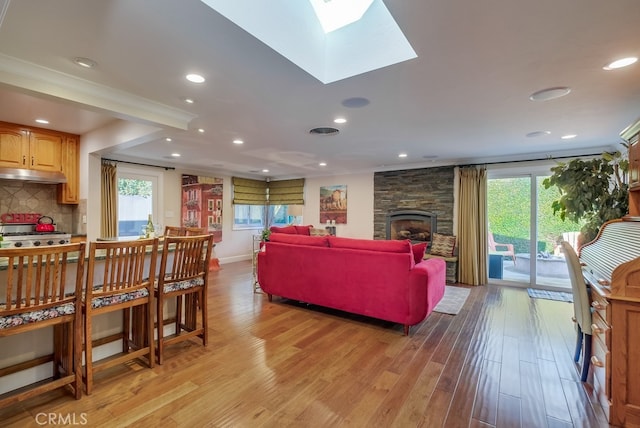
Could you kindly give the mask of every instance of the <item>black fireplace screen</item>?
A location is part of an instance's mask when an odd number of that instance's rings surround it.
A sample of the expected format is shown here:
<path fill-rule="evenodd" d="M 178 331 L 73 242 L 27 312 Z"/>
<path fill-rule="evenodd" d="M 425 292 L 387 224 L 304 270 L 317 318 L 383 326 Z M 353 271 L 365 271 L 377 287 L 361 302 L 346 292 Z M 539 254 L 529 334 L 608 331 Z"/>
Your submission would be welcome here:
<path fill-rule="evenodd" d="M 432 234 L 437 232 L 437 218 L 435 214 L 423 211 L 415 210 L 407 210 L 403 211 L 396 211 L 391 213 L 387 216 L 386 235 L 386 239 L 396 240 L 409 239 L 413 242 L 430 242 Z"/>

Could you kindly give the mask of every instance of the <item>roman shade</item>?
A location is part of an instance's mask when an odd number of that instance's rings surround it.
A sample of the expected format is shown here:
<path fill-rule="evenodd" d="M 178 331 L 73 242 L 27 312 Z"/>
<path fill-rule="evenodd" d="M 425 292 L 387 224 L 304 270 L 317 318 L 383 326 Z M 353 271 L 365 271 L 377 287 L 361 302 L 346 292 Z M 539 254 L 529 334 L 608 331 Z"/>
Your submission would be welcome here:
<path fill-rule="evenodd" d="M 304 178 L 300 179 L 273 181 L 270 182 L 236 177 L 232 177 L 234 193 L 233 200 L 233 204 L 244 205 L 304 205 Z"/>
<path fill-rule="evenodd" d="M 268 200 L 270 205 L 304 205 L 304 185 L 305 181 L 303 177 L 302 179 L 298 179 L 274 181 L 268 183 Z"/>
<path fill-rule="evenodd" d="M 268 183 L 264 181 L 242 178 L 236 177 L 232 177 L 233 189 L 233 204 L 242 205 L 267 205 L 268 202 L 267 197 L 267 187 Z"/>

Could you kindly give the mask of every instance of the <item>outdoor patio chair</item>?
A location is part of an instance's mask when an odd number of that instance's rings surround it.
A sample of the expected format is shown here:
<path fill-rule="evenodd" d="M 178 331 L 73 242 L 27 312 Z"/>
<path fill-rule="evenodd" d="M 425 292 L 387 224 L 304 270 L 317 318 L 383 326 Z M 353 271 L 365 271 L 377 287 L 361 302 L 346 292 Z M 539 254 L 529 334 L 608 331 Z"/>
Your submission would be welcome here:
<path fill-rule="evenodd" d="M 516 259 L 513 244 L 496 243 L 493 236 L 492 232 L 488 232 L 488 243 L 490 254 L 499 254 L 499 255 L 511 257 L 514 264 L 516 264 Z M 498 250 L 497 247 L 504 248 L 506 250 Z"/>

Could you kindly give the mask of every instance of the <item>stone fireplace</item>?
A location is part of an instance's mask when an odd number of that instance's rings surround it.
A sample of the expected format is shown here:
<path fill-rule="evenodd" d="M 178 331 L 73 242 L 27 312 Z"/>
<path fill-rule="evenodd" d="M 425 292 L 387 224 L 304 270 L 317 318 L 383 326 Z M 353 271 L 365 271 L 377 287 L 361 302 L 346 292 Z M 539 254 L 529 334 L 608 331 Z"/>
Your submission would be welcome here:
<path fill-rule="evenodd" d="M 386 230 L 386 239 L 397 240 L 408 239 L 415 243 L 425 242 L 429 243 L 433 233 L 437 232 L 437 216 L 433 213 L 420 210 L 401 210 L 391 212 L 387 215 Z"/>

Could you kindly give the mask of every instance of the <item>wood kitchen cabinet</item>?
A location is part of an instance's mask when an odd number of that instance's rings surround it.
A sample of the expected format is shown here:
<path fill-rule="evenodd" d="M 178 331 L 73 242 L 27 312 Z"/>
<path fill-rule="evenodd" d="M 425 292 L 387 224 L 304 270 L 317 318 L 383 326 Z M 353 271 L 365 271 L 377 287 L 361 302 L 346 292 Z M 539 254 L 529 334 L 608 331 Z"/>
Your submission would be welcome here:
<path fill-rule="evenodd" d="M 29 155 L 29 150 L 28 131 L 24 130 L 12 125 L 0 123 L 0 167 L 19 168 L 24 168 Z"/>
<path fill-rule="evenodd" d="M 79 153 L 78 148 L 79 136 L 60 132 L 8 123 L 0 122 L 0 167 L 55 172 L 63 172 L 68 182 L 58 185 L 58 203 L 65 204 L 79 204 Z"/>
<path fill-rule="evenodd" d="M 67 179 L 67 183 L 58 184 L 58 203 L 63 204 L 79 204 L 79 163 L 78 142 L 78 138 L 67 136 L 62 143 L 62 159 L 61 170 Z"/>
<path fill-rule="evenodd" d="M 0 166 L 23 169 L 30 169 L 42 171 L 60 171 L 62 160 L 62 146 L 63 136 L 53 133 L 37 131 L 22 127 L 3 124 L 0 128 Z"/>
<path fill-rule="evenodd" d="M 29 164 L 25 168 L 43 171 L 51 171 L 56 172 L 62 170 L 62 145 L 64 137 L 59 134 L 29 131 L 29 156 L 28 160 Z"/>

